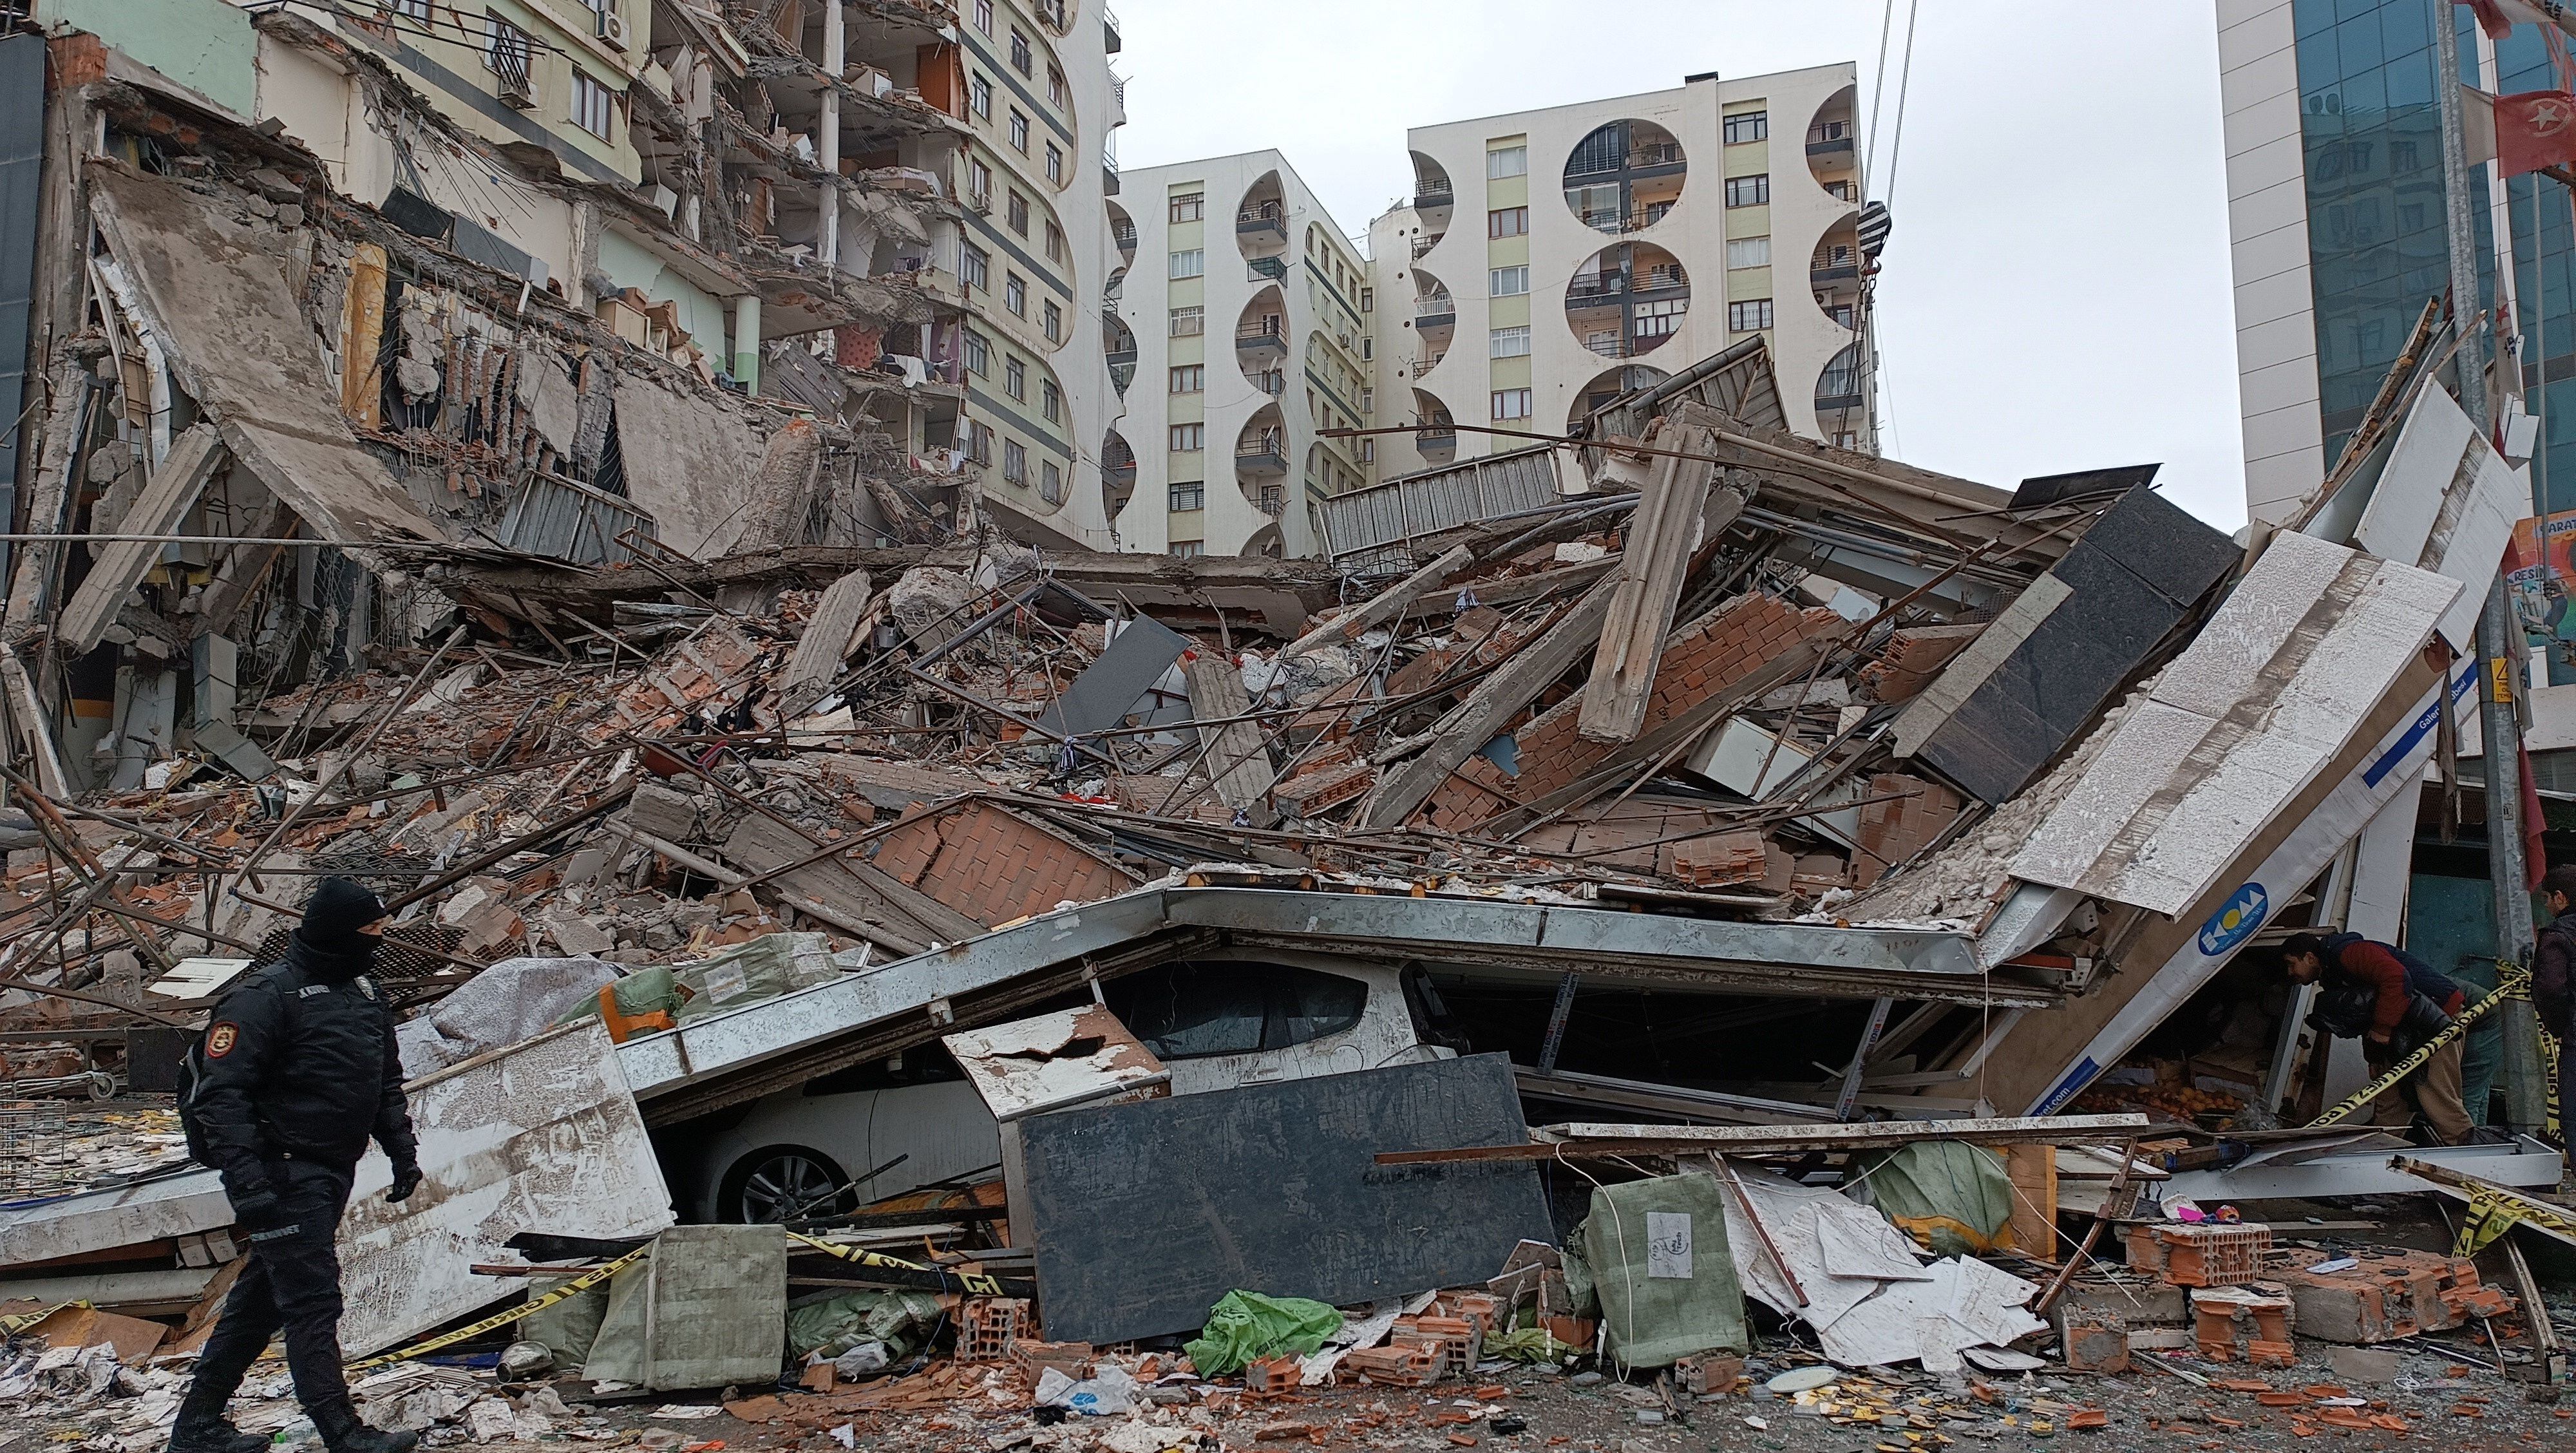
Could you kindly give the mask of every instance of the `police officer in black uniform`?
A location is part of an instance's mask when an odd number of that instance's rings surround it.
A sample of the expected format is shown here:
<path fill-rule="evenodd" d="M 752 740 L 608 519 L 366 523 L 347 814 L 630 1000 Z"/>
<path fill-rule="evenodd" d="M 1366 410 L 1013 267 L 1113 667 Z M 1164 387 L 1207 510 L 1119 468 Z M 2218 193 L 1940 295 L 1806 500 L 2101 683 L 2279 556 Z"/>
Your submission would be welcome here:
<path fill-rule="evenodd" d="M 336 1329 L 343 1307 L 334 1237 L 371 1134 L 394 1165 L 388 1201 L 404 1201 L 422 1181 L 404 1095 L 392 1008 L 371 975 L 385 910 L 374 893 L 354 880 L 331 876 L 313 894 L 283 960 L 249 975 L 219 1004 L 201 1049 L 202 1070 L 184 1105 L 193 1138 L 215 1164 L 249 1245 L 249 1257 L 203 1350 L 173 1430 L 169 1453 L 259 1453 L 266 1440 L 234 1430 L 223 1414 L 249 1367 L 281 1329 L 296 1395 L 331 1453 L 408 1453 L 418 1435 L 378 1432 L 361 1422 L 347 1392 Z"/>

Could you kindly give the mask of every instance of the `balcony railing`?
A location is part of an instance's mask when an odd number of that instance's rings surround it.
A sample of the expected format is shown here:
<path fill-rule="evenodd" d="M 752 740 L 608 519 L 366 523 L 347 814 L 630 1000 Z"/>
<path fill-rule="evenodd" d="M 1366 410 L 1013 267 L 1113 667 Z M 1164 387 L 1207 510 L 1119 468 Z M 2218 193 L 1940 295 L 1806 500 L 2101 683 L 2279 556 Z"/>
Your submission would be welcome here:
<path fill-rule="evenodd" d="M 1427 254 L 1446 235 L 1444 233 L 1418 237 L 1410 245 L 1411 258 L 1417 261 Z"/>
<path fill-rule="evenodd" d="M 1110 54 L 1119 54 L 1123 48 L 1122 32 L 1119 20 L 1115 13 L 1104 6 L 1101 12 L 1101 18 L 1104 29 L 1105 50 Z"/>
<path fill-rule="evenodd" d="M 1442 422 L 1427 425 L 1414 433 L 1414 440 L 1417 450 L 1426 451 L 1452 449 L 1456 446 L 1457 436 L 1454 424 Z"/>
<path fill-rule="evenodd" d="M 1241 326 L 1235 332 L 1235 339 L 1238 349 L 1285 348 L 1282 324 L 1276 320 L 1267 320 Z"/>
<path fill-rule="evenodd" d="M 1445 352 L 1418 359 L 1410 366 L 1411 376 L 1418 379 L 1424 377 L 1441 363 L 1445 356 Z"/>
<path fill-rule="evenodd" d="M 1282 257 L 1261 257 L 1247 260 L 1247 280 L 1258 280 L 1279 281 L 1287 275 L 1288 265 Z"/>
<path fill-rule="evenodd" d="M 1286 376 L 1284 370 L 1272 369 L 1247 375 L 1256 390 L 1275 397 L 1284 396 L 1286 385 Z"/>
<path fill-rule="evenodd" d="M 1447 326 L 1454 323 L 1456 312 L 1454 300 L 1445 294 L 1434 298 L 1417 298 L 1414 309 L 1417 326 L 1426 328 Z"/>
<path fill-rule="evenodd" d="M 1123 253 L 1132 253 L 1137 245 L 1138 235 L 1133 223 L 1123 226 L 1113 226 L 1111 235 L 1114 246 Z"/>
<path fill-rule="evenodd" d="M 1568 281 L 1566 296 L 1569 303 L 1587 299 L 1606 299 L 1621 296 L 1629 290 L 1629 274 L 1606 271 L 1592 274 L 1577 274 Z"/>
<path fill-rule="evenodd" d="M 1851 122 L 1843 120 L 1820 122 L 1809 130 L 1806 137 L 1806 151 L 1811 156 L 1853 151 L 1853 139 Z"/>
<path fill-rule="evenodd" d="M 1412 199 L 1412 205 L 1417 210 L 1426 210 L 1453 205 L 1454 200 L 1454 188 L 1447 182 L 1430 183 L 1418 180 Z"/>
<path fill-rule="evenodd" d="M 1284 513 L 1286 497 L 1284 487 L 1274 484 L 1261 486 L 1255 504 L 1263 513 L 1277 518 Z"/>
<path fill-rule="evenodd" d="M 1613 176 L 1622 171 L 1646 170 L 1684 164 L 1685 158 L 1679 144 L 1666 142 L 1631 146 L 1625 153 L 1582 156 L 1569 161 L 1565 173 L 1566 179 Z"/>
<path fill-rule="evenodd" d="M 1838 245 L 1818 250 L 1810 259 L 1810 283 L 1817 284 L 1856 279 L 1859 274 L 1859 256 L 1856 248 L 1846 245 Z"/>

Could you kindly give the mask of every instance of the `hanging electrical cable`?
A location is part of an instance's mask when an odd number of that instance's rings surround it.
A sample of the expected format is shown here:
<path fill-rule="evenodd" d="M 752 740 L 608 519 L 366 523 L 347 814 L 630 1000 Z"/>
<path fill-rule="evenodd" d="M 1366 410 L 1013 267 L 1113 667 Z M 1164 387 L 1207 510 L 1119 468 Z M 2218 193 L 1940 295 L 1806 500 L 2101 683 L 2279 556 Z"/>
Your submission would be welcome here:
<path fill-rule="evenodd" d="M 1873 93 L 1868 113 L 1869 127 L 1864 149 L 1863 176 L 1875 175 L 1877 154 L 1876 142 L 1880 132 L 1879 121 L 1884 90 L 1887 54 L 1895 0 L 1884 0 L 1882 15 L 1882 29 L 1874 71 Z"/>
<path fill-rule="evenodd" d="M 1908 18 L 1899 73 L 1899 86 L 1891 128 L 1885 173 L 1879 191 L 1880 199 L 1892 205 L 1900 153 L 1907 98 L 1910 87 L 1910 70 L 1917 12 L 1915 0 L 1908 0 Z"/>

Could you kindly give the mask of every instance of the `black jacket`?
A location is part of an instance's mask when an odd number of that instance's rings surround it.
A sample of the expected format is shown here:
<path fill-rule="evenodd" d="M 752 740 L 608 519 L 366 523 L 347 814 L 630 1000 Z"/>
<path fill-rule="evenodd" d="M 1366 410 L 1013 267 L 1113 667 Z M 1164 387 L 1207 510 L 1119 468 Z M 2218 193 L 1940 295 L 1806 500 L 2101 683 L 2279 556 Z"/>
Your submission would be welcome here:
<path fill-rule="evenodd" d="M 212 1158 L 234 1200 L 275 1191 L 267 1162 L 287 1157 L 316 1162 L 346 1173 L 362 1157 L 371 1134 L 399 1167 L 417 1159 L 390 1003 L 365 969 L 373 957 L 321 953 L 298 937 L 282 961 L 247 975 L 216 1008 L 203 1048 L 204 1073 L 192 1105 Z"/>
<path fill-rule="evenodd" d="M 2536 1010 L 2543 1026 L 2564 1040 L 2576 1032 L 2576 920 L 2576 912 L 2545 925 L 2538 935 L 2531 991 Z"/>

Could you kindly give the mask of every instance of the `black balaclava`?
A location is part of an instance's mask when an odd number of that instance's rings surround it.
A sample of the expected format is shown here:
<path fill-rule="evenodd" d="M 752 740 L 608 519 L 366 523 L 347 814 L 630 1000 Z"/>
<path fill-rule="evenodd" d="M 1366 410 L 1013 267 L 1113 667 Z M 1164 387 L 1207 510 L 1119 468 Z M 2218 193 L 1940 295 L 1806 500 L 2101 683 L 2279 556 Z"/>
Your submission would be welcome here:
<path fill-rule="evenodd" d="M 382 902 L 372 890 L 350 878 L 336 876 L 324 878 L 307 903 L 296 935 L 316 972 L 323 978 L 344 980 L 369 970 L 381 939 L 356 930 L 385 916 Z"/>

